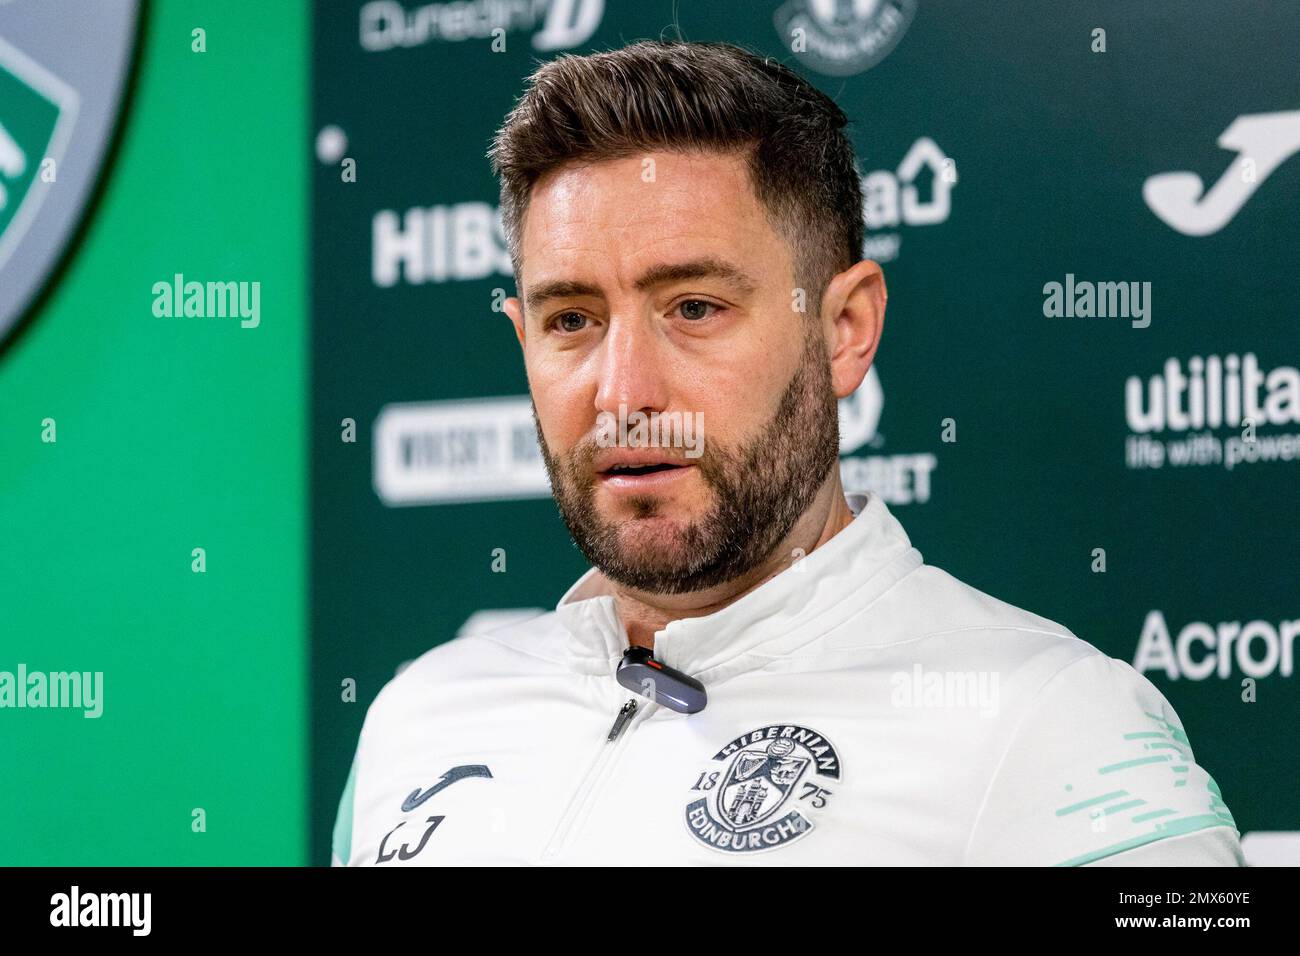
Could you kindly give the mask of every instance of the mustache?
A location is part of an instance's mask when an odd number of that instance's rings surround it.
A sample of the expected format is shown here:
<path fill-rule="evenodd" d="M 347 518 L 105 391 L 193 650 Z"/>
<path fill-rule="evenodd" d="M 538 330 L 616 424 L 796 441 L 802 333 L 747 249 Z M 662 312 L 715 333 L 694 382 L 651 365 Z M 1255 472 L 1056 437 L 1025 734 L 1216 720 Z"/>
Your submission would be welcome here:
<path fill-rule="evenodd" d="M 676 460 L 679 447 L 675 445 L 653 443 L 620 443 L 615 446 L 602 445 L 595 434 L 588 434 L 576 442 L 563 456 L 570 464 L 588 470 L 592 470 L 596 458 L 601 452 L 613 447 L 624 450 L 663 450 L 669 453 L 667 457 Z M 688 457 L 691 464 L 699 464 L 701 460 L 710 454 L 707 443 L 700 443 L 698 457 Z"/>
<path fill-rule="evenodd" d="M 608 449 L 600 444 L 595 434 L 587 434 L 559 456 L 554 455 L 542 444 L 543 457 L 550 461 L 552 469 L 557 470 L 565 483 L 574 490 L 581 489 L 584 494 L 593 493 L 598 473 L 596 466 L 597 455 Z M 689 464 L 695 465 L 706 484 L 715 489 L 721 488 L 721 476 L 728 466 L 728 457 L 724 449 L 718 448 L 716 444 L 705 442 L 700 444 L 699 455 L 689 459 Z M 666 446 L 651 444 L 629 444 L 617 447 L 631 450 L 660 449 Z"/>

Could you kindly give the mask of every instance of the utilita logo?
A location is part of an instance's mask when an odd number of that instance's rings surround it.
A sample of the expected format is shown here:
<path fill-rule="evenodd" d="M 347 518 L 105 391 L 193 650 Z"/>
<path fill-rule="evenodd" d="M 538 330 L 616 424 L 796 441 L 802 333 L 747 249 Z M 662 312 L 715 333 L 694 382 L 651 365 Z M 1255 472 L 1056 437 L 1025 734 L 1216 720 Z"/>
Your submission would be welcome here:
<path fill-rule="evenodd" d="M 1141 379 L 1134 375 L 1126 381 L 1125 396 L 1127 424 L 1132 431 L 1142 433 L 1166 430 L 1178 431 L 1225 426 L 1235 428 L 1245 423 L 1280 425 L 1300 423 L 1300 370 L 1291 366 L 1279 366 L 1266 373 L 1261 370 L 1256 356 L 1251 352 L 1239 358 L 1236 354 L 1189 358 L 1185 373 L 1180 359 L 1170 358 L 1164 364 L 1163 374 L 1152 376 L 1146 384 L 1145 398 Z"/>
<path fill-rule="evenodd" d="M 1238 464 L 1262 461 L 1293 461 L 1300 458 L 1300 434 L 1256 434 L 1260 426 L 1282 426 L 1300 423 L 1300 370 L 1292 366 L 1279 366 L 1264 372 L 1254 353 L 1189 357 L 1185 369 L 1182 361 L 1172 357 L 1165 362 L 1162 374 L 1154 375 L 1145 382 L 1138 376 L 1129 377 L 1125 386 L 1126 422 L 1132 433 L 1126 443 L 1126 462 L 1129 468 L 1159 468 L 1165 466 L 1221 464 L 1230 470 Z M 1165 432 L 1188 433 L 1175 439 L 1157 440 L 1151 434 Z M 1212 432 L 1223 427 L 1237 432 L 1225 440 Z"/>
<path fill-rule="evenodd" d="M 958 181 L 955 162 L 930 137 L 920 137 L 910 148 L 896 170 L 875 170 L 862 177 L 863 215 L 867 233 L 863 250 L 864 257 L 880 262 L 891 262 L 898 257 L 901 246 L 900 226 L 928 226 L 946 222 L 951 212 L 951 193 Z"/>
<path fill-rule="evenodd" d="M 1228 224 L 1264 181 L 1281 165 L 1300 150 L 1300 111 L 1241 115 L 1218 137 L 1217 146 L 1237 152 L 1236 158 L 1213 186 L 1206 189 L 1200 176 L 1191 172 L 1166 172 L 1147 178 L 1143 188 L 1144 200 L 1154 213 L 1169 226 L 1184 235 L 1203 236 L 1215 233 Z"/>

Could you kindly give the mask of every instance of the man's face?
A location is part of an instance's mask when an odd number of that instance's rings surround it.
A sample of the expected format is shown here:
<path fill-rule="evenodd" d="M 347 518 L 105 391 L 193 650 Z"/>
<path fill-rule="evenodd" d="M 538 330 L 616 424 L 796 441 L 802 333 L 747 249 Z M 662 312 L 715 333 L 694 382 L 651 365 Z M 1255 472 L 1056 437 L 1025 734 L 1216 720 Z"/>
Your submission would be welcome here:
<path fill-rule="evenodd" d="M 557 170 L 534 186 L 522 239 L 521 296 L 505 303 L 523 348 L 542 453 L 560 511 L 583 554 L 612 580 L 649 593 L 679 593 L 712 587 L 743 575 L 768 557 L 811 503 L 837 458 L 837 409 L 824 334 L 800 308 L 818 308 L 797 290 L 791 251 L 767 220 L 740 158 L 715 154 L 655 153 Z M 668 426 L 677 422 L 703 425 L 703 439 Z M 651 428 L 637 434 L 637 412 Z M 621 421 L 629 429 L 624 443 L 616 431 Z M 639 470 L 619 475 L 619 465 Z"/>

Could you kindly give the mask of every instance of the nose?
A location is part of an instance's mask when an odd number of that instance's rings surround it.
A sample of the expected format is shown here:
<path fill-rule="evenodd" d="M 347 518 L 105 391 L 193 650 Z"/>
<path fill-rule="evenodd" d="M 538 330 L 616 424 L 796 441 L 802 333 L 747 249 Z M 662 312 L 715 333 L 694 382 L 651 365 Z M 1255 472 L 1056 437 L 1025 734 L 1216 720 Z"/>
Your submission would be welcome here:
<path fill-rule="evenodd" d="M 664 410 L 668 397 L 667 380 L 658 341 L 647 324 L 634 318 L 613 318 L 601 344 L 602 352 L 599 369 L 599 381 L 595 401 L 596 412 L 617 416 L 637 411 L 647 413 Z"/>

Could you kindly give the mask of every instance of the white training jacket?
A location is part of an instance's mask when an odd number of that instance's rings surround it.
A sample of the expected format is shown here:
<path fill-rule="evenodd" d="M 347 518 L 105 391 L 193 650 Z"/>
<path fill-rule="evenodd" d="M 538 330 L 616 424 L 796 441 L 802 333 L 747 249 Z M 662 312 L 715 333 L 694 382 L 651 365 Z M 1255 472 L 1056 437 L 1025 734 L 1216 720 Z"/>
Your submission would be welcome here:
<path fill-rule="evenodd" d="M 1146 678 L 1051 621 L 1004 603 L 927 564 L 878 495 L 848 495 L 856 519 L 801 561 L 716 613 L 671 622 L 655 636 L 655 658 L 700 680 L 707 688 L 707 708 L 688 716 L 627 691 L 613 675 L 628 643 L 611 596 L 585 596 L 596 582 L 594 569 L 575 582 L 552 613 L 437 645 L 384 686 L 367 712 L 334 829 L 334 865 L 594 864 L 599 865 L 1245 865 L 1235 824 L 1213 778 L 1198 765 L 1173 707 Z M 610 731 L 629 700 L 636 702 L 612 741 Z"/>

